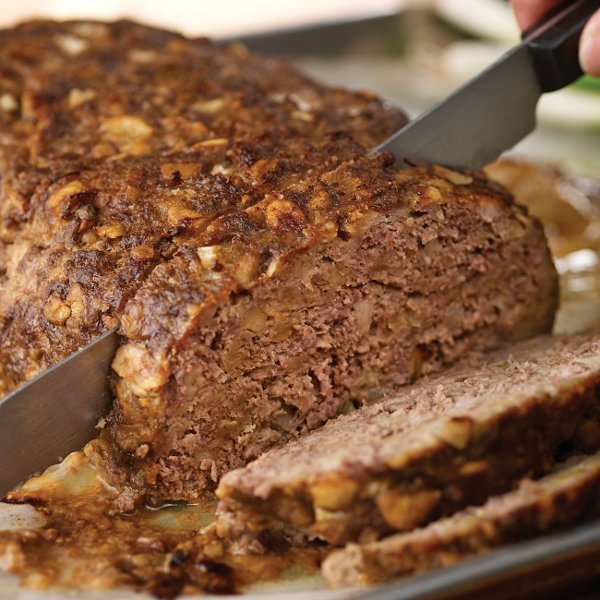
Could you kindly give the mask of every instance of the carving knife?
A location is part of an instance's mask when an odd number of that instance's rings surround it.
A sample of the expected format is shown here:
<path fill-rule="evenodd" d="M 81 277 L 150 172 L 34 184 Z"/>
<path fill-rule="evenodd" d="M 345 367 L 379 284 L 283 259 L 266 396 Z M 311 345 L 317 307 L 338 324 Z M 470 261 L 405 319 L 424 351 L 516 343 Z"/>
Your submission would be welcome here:
<path fill-rule="evenodd" d="M 33 474 L 40 471 L 64 458 L 68 453 L 82 448 L 95 434 L 95 428 L 99 419 L 107 410 L 110 400 L 107 376 L 118 342 L 117 330 L 111 330 L 22 385 L 0 401 L 0 496 Z"/>
<path fill-rule="evenodd" d="M 523 41 L 480 75 L 455 92 L 446 100 L 405 127 L 375 150 L 388 150 L 395 154 L 399 164 L 433 163 L 476 170 L 508 149 L 534 129 L 536 104 L 542 94 L 565 86 L 582 75 L 577 58 L 577 46 L 583 26 L 600 4 L 600 0 L 577 0 L 563 4 L 525 34 Z M 118 341 L 116 330 L 111 330 L 0 400 L 0 494 L 4 493 L 30 475 L 47 467 L 71 451 L 79 449 L 93 436 L 96 422 L 107 409 L 110 395 L 107 384 L 107 376 Z"/>
<path fill-rule="evenodd" d="M 556 91 L 578 79 L 582 74 L 578 59 L 578 45 L 583 28 L 593 13 L 600 8 L 600 0 L 576 0 L 563 2 L 540 22 L 524 32 L 522 42 L 510 50 L 487 69 L 464 85 L 439 104 L 415 119 L 374 150 L 386 150 L 410 164 L 427 163 L 462 168 L 480 169 L 528 135 L 536 126 L 535 116 L 537 103 L 543 93 Z"/>

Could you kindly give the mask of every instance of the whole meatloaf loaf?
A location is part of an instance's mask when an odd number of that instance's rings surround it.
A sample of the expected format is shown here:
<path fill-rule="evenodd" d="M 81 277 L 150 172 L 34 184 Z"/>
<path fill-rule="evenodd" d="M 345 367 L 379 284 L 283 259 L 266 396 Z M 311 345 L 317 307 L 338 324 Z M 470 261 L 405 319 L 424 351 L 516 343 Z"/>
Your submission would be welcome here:
<path fill-rule="evenodd" d="M 471 349 L 489 347 L 550 330 L 556 305 L 556 277 L 540 225 L 501 188 L 481 175 L 452 172 L 440 167 L 400 169 L 386 152 L 367 157 L 367 151 L 405 122 L 403 115 L 369 94 L 330 89 L 312 82 L 281 62 L 250 54 L 240 45 L 221 46 L 123 22 L 111 24 L 35 22 L 0 33 L 1 203 L 3 281 L 0 296 L 0 341 L 5 389 L 11 388 L 118 322 L 123 339 L 113 364 L 116 403 L 100 435 L 86 450 L 107 481 L 120 488 L 123 508 L 140 498 L 152 503 L 197 497 L 226 471 L 247 463 L 266 449 L 319 426 L 353 404 L 378 398 L 386 386 L 407 383 L 458 358 Z"/>
<path fill-rule="evenodd" d="M 250 549 L 258 549 L 256 534 L 266 529 L 295 537 L 298 532 L 336 544 L 352 541 L 368 542 L 396 531 L 407 531 L 468 506 L 483 503 L 489 496 L 509 490 L 522 476 L 547 473 L 568 449 L 593 450 L 600 447 L 600 335 L 567 337 L 542 336 L 481 357 L 474 357 L 438 376 L 425 378 L 377 403 L 336 419 L 317 431 L 282 448 L 272 450 L 244 468 L 224 475 L 216 492 L 220 499 L 218 530 L 220 535 L 238 539 Z"/>

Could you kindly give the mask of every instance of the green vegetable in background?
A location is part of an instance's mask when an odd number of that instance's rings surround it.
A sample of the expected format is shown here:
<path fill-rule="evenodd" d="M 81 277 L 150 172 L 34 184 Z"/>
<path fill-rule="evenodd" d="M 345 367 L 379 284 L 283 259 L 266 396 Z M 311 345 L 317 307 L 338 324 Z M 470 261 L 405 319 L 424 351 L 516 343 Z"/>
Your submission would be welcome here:
<path fill-rule="evenodd" d="M 573 86 L 583 90 L 588 90 L 600 92 L 600 78 L 595 78 L 588 76 L 584 76 L 578 81 Z"/>

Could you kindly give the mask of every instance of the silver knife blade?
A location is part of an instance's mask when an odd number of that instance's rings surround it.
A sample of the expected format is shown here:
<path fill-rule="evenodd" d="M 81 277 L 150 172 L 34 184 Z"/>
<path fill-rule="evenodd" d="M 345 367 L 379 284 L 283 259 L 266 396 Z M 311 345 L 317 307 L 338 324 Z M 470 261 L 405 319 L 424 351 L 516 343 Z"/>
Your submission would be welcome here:
<path fill-rule="evenodd" d="M 0 473 L 0 496 L 22 482 L 24 478 L 50 466 L 70 452 L 79 449 L 94 436 L 96 423 L 110 403 L 107 379 L 111 361 L 116 350 L 118 338 L 115 330 L 111 330 L 40 374 L 7 396 L 0 400 L 0 455 L 2 462 Z"/>
<path fill-rule="evenodd" d="M 461 87 L 445 100 L 414 120 L 373 151 L 386 150 L 391 152 L 398 158 L 400 166 L 404 160 L 413 164 L 428 163 L 477 170 L 490 162 L 529 134 L 536 127 L 535 113 L 537 103 L 542 94 L 530 52 L 524 43 L 510 51 L 478 76 Z"/>

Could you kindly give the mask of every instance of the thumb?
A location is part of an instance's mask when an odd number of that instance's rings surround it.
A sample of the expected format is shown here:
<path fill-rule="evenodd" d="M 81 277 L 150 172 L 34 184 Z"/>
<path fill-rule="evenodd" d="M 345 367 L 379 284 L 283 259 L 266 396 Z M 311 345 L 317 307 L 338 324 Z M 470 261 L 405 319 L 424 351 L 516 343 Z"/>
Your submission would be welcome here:
<path fill-rule="evenodd" d="M 593 76 L 600 77 L 600 9 L 592 17 L 584 29 L 581 42 L 579 56 L 581 65 L 584 71 Z"/>

